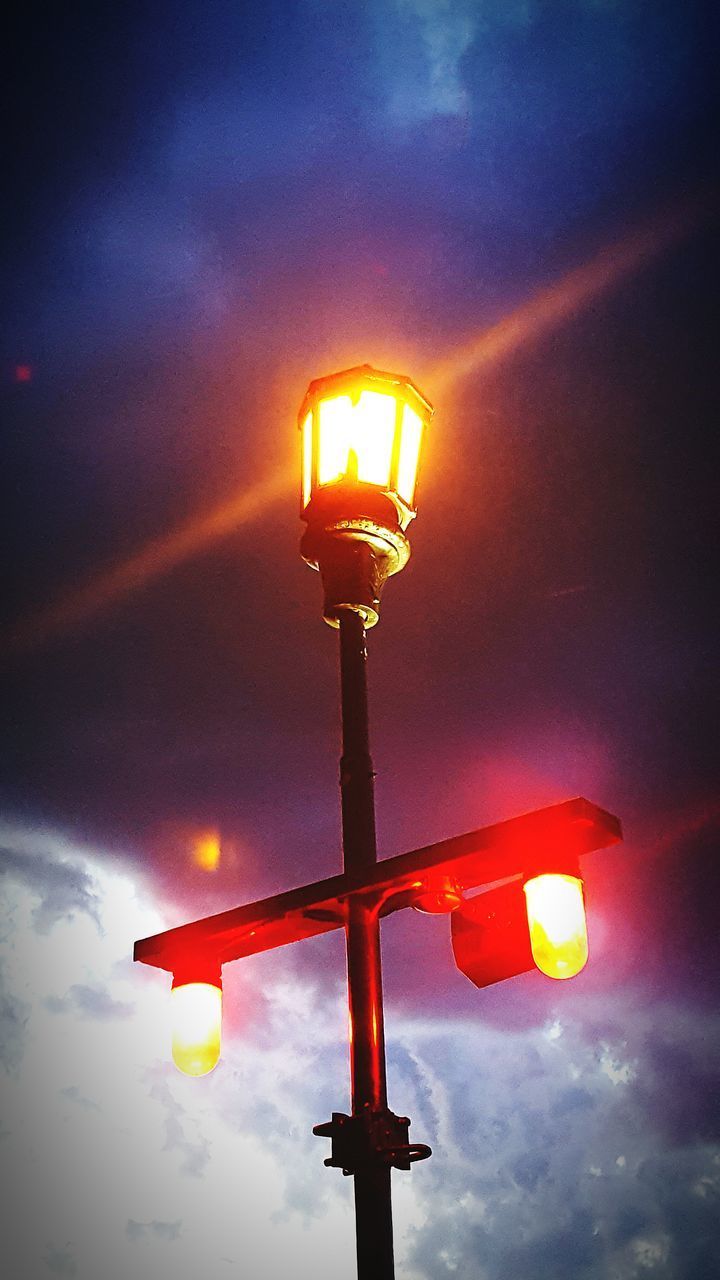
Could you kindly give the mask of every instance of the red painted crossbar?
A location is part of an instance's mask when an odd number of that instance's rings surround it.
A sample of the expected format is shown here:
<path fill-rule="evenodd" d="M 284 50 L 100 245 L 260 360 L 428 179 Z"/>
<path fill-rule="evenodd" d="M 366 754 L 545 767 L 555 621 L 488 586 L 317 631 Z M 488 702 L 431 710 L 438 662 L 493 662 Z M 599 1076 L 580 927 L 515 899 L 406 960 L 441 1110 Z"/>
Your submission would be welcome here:
<path fill-rule="evenodd" d="M 259 901 L 243 905 L 135 942 L 134 959 L 172 972 L 194 955 L 224 963 L 345 926 L 349 897 L 377 904 L 381 916 L 411 905 L 421 892 L 429 892 L 449 879 L 464 891 L 522 874 L 540 853 L 580 855 L 615 844 L 623 838 L 618 818 L 580 797 L 377 862 L 361 881 L 342 874 Z"/>

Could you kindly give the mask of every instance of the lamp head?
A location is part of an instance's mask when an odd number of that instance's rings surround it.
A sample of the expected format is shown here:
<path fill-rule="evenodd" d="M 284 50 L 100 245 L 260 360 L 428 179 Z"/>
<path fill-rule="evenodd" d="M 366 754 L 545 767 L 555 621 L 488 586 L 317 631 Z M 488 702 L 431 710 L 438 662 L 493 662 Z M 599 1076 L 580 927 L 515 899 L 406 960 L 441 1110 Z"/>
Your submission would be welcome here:
<path fill-rule="evenodd" d="M 457 966 L 477 987 L 484 987 L 536 968 L 550 978 L 563 980 L 576 976 L 584 967 L 588 958 L 588 939 L 582 877 L 577 856 L 571 851 L 561 849 L 529 857 L 523 874 L 464 901 L 451 917 L 452 948 Z"/>
<path fill-rule="evenodd" d="M 432 407 L 409 378 L 362 365 L 311 382 L 297 418 L 302 440 L 301 516 L 308 526 L 300 547 L 304 560 L 322 574 L 325 591 L 324 620 L 336 627 L 343 609 L 360 613 L 366 628 L 377 623 L 380 593 L 387 578 L 405 566 L 411 549 L 405 531 L 417 512 L 415 502 L 419 458 L 424 431 L 433 413 Z"/>

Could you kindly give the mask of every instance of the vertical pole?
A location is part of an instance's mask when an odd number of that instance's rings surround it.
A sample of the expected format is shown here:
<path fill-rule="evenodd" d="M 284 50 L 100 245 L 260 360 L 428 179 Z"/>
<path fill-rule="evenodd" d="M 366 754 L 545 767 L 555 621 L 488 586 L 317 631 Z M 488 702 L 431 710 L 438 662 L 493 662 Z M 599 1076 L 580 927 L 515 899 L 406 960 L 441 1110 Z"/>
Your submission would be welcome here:
<path fill-rule="evenodd" d="M 340 774 L 344 862 L 345 874 L 362 876 L 377 860 L 375 825 L 373 771 L 369 748 L 365 629 L 361 615 L 345 608 L 339 615 L 342 718 L 342 754 Z M 377 910 L 351 900 L 346 930 L 351 1049 L 352 1115 L 381 1110 L 387 1106 L 379 923 Z M 359 1280 L 393 1280 L 394 1274 L 390 1167 L 379 1167 L 354 1174 L 358 1276 Z"/>

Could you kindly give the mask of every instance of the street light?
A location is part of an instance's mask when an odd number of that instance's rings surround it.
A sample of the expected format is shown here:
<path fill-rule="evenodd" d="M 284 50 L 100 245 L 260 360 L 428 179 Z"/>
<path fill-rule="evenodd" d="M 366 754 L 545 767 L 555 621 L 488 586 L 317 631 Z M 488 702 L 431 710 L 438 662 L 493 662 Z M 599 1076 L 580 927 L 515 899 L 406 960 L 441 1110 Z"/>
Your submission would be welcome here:
<path fill-rule="evenodd" d="M 301 545 L 302 556 L 322 574 L 325 591 L 324 620 L 339 628 L 343 614 L 354 611 L 367 629 L 377 624 L 380 593 L 386 579 L 404 567 L 411 551 L 405 531 L 416 513 L 415 498 L 421 446 L 433 409 L 417 387 L 407 378 L 363 365 L 311 382 L 297 417 L 302 439 L 301 516 L 309 525 Z"/>
<path fill-rule="evenodd" d="M 345 930 L 350 1020 L 351 1114 L 337 1113 L 313 1131 L 332 1140 L 331 1156 L 324 1162 L 354 1177 L 358 1280 L 392 1280 L 394 1275 L 390 1169 L 405 1169 L 431 1154 L 428 1145 L 409 1142 L 409 1118 L 393 1114 L 387 1103 L 380 940 L 380 918 L 403 908 L 450 915 L 452 948 L 457 966 L 480 988 L 536 967 L 552 977 L 567 978 L 580 971 L 587 958 L 587 935 L 579 857 L 622 839 L 619 820 L 581 797 L 381 861 L 377 859 L 372 762 L 369 749 L 365 632 L 377 623 L 383 583 L 406 564 L 410 551 L 406 530 L 414 516 L 420 451 L 433 408 L 410 379 L 363 365 L 311 382 L 301 407 L 301 516 L 308 526 L 301 543 L 301 555 L 323 577 L 325 621 L 339 630 L 342 726 L 340 774 L 344 872 L 328 879 L 208 917 L 135 943 L 135 959 L 172 973 L 175 1029 L 172 1054 L 180 1069 L 197 1076 L 212 1070 L 220 1055 L 221 966 L 237 959 L 339 928 Z"/>
<path fill-rule="evenodd" d="M 476 985 L 482 988 L 535 968 L 550 978 L 562 980 L 577 976 L 588 960 L 588 938 L 583 886 L 577 852 L 550 850 L 544 854 L 535 847 L 531 869 L 460 903 L 451 920 L 451 934 L 454 957 L 459 969 Z"/>

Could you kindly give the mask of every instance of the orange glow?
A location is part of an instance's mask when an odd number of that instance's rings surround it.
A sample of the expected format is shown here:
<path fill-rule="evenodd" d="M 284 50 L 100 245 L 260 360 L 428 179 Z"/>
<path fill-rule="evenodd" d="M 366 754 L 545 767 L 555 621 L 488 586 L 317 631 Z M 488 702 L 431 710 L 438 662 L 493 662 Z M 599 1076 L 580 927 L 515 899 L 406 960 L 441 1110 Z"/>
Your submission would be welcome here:
<path fill-rule="evenodd" d="M 532 954 L 537 967 L 548 976 L 555 979 L 571 978 L 581 971 L 588 959 L 588 940 L 582 881 L 576 877 L 564 874 L 543 874 L 527 881 L 524 885 Z"/>
<path fill-rule="evenodd" d="M 183 1074 L 195 1077 L 206 1075 L 216 1066 L 220 1056 L 222 1009 L 222 993 L 219 987 L 205 982 L 196 982 L 173 987 L 171 994 L 172 1016 L 172 1055 L 175 1064 Z"/>
<path fill-rule="evenodd" d="M 221 845 L 219 835 L 217 831 L 210 830 L 197 835 L 193 845 L 193 857 L 197 866 L 208 872 L 214 872 L 219 866 L 221 855 Z"/>

